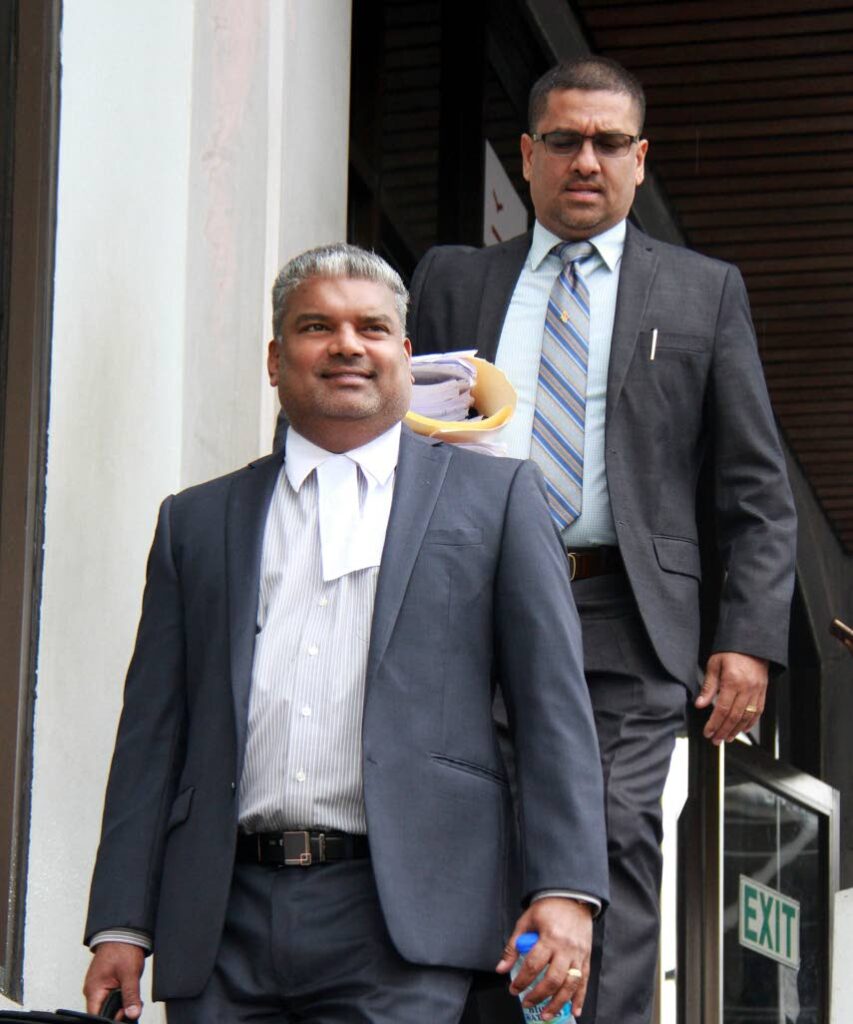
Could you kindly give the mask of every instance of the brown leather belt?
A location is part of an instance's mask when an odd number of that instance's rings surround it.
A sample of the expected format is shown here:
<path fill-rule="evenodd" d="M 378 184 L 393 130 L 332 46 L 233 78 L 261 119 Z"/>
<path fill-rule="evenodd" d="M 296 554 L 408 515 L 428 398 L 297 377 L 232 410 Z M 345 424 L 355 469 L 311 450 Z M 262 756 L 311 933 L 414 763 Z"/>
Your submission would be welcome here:
<path fill-rule="evenodd" d="M 618 546 L 602 546 L 601 547 L 581 549 L 568 549 L 566 553 L 569 564 L 569 573 L 571 581 L 583 580 L 600 575 L 620 573 L 624 571 L 624 564 Z"/>
<path fill-rule="evenodd" d="M 287 866 L 307 867 L 314 864 L 369 857 L 368 836 L 336 832 L 285 831 L 268 833 L 238 834 L 236 859 L 241 862 Z"/>

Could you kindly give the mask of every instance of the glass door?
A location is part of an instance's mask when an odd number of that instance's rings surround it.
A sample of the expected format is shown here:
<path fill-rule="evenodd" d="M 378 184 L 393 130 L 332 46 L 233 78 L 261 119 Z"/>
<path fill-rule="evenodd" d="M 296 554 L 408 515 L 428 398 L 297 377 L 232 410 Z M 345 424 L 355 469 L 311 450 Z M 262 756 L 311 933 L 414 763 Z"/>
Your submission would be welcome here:
<path fill-rule="evenodd" d="M 838 886 L 839 830 L 839 794 L 827 785 L 772 758 L 759 749 L 741 741 L 717 750 L 696 734 L 691 740 L 691 791 L 680 825 L 679 860 L 679 1024 L 819 1024 L 828 1019 L 833 898 Z"/>

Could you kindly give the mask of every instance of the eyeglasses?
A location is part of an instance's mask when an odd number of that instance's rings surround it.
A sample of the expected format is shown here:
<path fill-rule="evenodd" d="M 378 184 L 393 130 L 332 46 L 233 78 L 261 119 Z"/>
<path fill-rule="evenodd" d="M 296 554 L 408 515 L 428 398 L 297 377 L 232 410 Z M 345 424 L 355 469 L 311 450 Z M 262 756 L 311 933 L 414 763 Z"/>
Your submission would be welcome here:
<path fill-rule="evenodd" d="M 535 142 L 540 141 L 544 143 L 547 152 L 552 155 L 567 157 L 577 155 L 586 140 L 590 140 L 597 155 L 605 158 L 622 157 L 628 154 L 632 145 L 640 141 L 640 136 L 617 132 L 602 132 L 591 135 L 585 135 L 578 132 L 557 130 L 541 134 L 532 132 L 531 138 Z"/>

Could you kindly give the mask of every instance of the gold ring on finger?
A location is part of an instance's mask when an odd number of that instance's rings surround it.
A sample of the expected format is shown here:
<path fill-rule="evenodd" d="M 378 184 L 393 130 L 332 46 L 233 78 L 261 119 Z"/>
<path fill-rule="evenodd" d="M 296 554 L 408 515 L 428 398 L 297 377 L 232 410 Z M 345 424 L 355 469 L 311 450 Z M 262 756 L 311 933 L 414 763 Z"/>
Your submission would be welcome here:
<path fill-rule="evenodd" d="M 582 970 L 576 967 L 572 966 L 567 971 L 567 978 L 580 979 L 584 976 Z"/>
<path fill-rule="evenodd" d="M 747 705 L 745 708 L 745 712 L 752 714 L 757 712 L 758 710 L 757 706 L 753 705 Z"/>

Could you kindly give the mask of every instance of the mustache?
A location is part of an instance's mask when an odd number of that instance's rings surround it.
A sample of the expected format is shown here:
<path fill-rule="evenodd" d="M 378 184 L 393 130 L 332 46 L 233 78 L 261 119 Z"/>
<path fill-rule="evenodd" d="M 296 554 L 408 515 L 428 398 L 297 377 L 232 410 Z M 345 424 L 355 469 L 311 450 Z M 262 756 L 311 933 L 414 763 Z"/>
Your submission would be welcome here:
<path fill-rule="evenodd" d="M 319 369 L 320 375 L 325 376 L 355 372 L 368 377 L 375 376 L 375 368 L 362 356 L 353 356 L 338 355 L 330 357 Z"/>
<path fill-rule="evenodd" d="M 603 190 L 603 183 L 600 177 L 595 175 L 586 176 L 574 174 L 564 182 L 564 188 L 570 188 L 573 186 L 582 186 L 585 188 L 591 188 L 599 190 Z"/>

